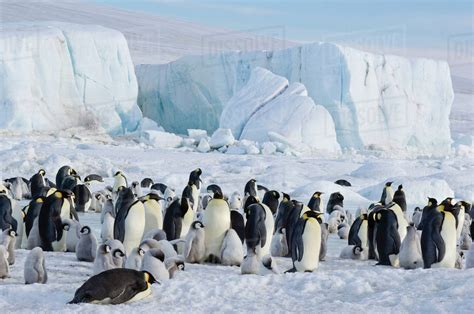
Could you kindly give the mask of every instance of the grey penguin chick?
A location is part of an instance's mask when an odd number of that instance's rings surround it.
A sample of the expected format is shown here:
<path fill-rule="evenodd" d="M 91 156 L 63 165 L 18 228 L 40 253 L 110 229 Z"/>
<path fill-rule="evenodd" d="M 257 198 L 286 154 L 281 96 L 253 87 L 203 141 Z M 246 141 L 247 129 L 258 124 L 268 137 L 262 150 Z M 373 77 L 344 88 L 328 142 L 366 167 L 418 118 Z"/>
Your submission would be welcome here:
<path fill-rule="evenodd" d="M 126 255 L 119 247 L 114 250 L 107 244 L 102 244 L 98 247 L 95 261 L 94 259 L 93 274 L 95 275 L 107 270 L 116 268 L 120 268 L 122 264 L 122 258 Z M 117 266 L 114 262 L 115 257 L 116 258 L 120 259 L 120 266 Z"/>
<path fill-rule="evenodd" d="M 239 237 L 237 233 L 234 229 L 231 228 L 226 231 L 224 238 L 221 249 L 221 261 L 223 265 L 232 266 L 240 266 L 244 256 L 243 247 Z"/>
<path fill-rule="evenodd" d="M 143 259 L 145 252 L 141 247 L 137 247 L 133 249 L 132 249 L 131 253 L 127 258 L 125 264 L 125 268 L 133 269 L 136 270 L 140 270 Z"/>
<path fill-rule="evenodd" d="M 283 228 L 278 229 L 272 237 L 272 239 L 270 248 L 270 252 L 271 256 L 275 256 L 282 257 L 287 256 L 288 252 L 288 246 L 286 238 L 286 230 L 287 229 Z"/>
<path fill-rule="evenodd" d="M 80 234 L 81 232 L 80 238 L 76 246 L 76 256 L 79 261 L 94 262 L 96 256 L 97 250 L 97 240 L 91 231 L 90 226 L 85 226 L 81 228 Z"/>
<path fill-rule="evenodd" d="M 24 276 L 25 284 L 35 284 L 33 283 L 45 284 L 48 280 L 46 267 L 45 266 L 45 259 L 43 250 L 39 247 L 35 247 L 28 255 L 25 261 L 24 268 Z"/>
<path fill-rule="evenodd" d="M 164 263 L 165 258 L 165 254 L 159 249 L 150 249 L 145 253 L 142 264 L 141 269 L 142 271 L 146 271 L 150 273 L 156 280 L 160 281 L 164 280 L 168 280 L 170 277 L 169 273 Z"/>
<path fill-rule="evenodd" d="M 6 249 L 8 253 L 8 257 L 7 258 L 9 265 L 13 265 L 15 262 L 15 250 L 16 236 L 16 232 L 12 229 L 7 229 L 3 231 L 1 244 L 3 244 Z"/>
<path fill-rule="evenodd" d="M 421 243 L 415 226 L 410 224 L 407 228 L 407 234 L 405 238 L 401 244 L 399 256 L 400 267 L 407 269 L 415 269 L 423 266 L 423 262 L 421 248 Z"/>
<path fill-rule="evenodd" d="M 338 229 L 337 233 L 340 239 L 348 239 L 350 227 L 347 223 L 342 223 L 336 228 Z"/>
<path fill-rule="evenodd" d="M 0 279 L 4 279 L 9 277 L 9 269 L 8 256 L 8 252 L 4 245 L 0 245 Z"/>
<path fill-rule="evenodd" d="M 368 258 L 368 250 L 363 248 L 359 246 L 351 245 L 344 247 L 342 251 L 339 258 L 344 259 L 363 260 L 367 260 Z"/>
<path fill-rule="evenodd" d="M 165 266 L 167 269 L 169 273 L 170 279 L 173 279 L 178 271 L 184 271 L 185 267 L 185 265 L 184 261 L 179 258 L 169 258 L 164 261 Z"/>
<path fill-rule="evenodd" d="M 204 260 L 205 256 L 205 229 L 203 224 L 199 221 L 193 222 L 189 231 L 185 239 L 184 253 L 183 254 L 186 262 L 191 263 L 200 263 Z"/>
<path fill-rule="evenodd" d="M 125 248 L 121 241 L 120 241 L 116 239 L 110 239 L 105 242 L 105 244 L 109 245 L 109 246 L 111 250 L 113 259 L 113 263 L 115 264 L 116 268 L 122 268 L 124 264 L 126 257 Z M 119 252 L 119 251 L 123 253 L 123 254 L 116 253 L 116 254 L 113 252 Z"/>

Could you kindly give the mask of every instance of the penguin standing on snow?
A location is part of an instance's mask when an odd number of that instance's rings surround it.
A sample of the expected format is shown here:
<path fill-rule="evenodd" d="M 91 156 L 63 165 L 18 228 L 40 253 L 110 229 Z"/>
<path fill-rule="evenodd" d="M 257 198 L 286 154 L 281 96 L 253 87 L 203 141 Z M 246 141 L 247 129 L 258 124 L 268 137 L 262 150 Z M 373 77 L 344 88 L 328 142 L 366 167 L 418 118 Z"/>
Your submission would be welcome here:
<path fill-rule="evenodd" d="M 90 191 L 89 187 L 85 184 L 78 184 L 71 190 L 74 194 L 75 198 L 74 199 L 75 208 L 77 212 L 85 212 L 89 211 L 91 203 L 92 203 L 92 194 Z"/>
<path fill-rule="evenodd" d="M 94 262 L 96 257 L 97 247 L 97 240 L 91 231 L 90 226 L 83 226 L 80 231 L 80 238 L 76 246 L 76 256 L 79 261 Z"/>
<path fill-rule="evenodd" d="M 140 200 L 143 202 L 145 210 L 145 225 L 144 234 L 151 230 L 156 229 L 163 229 L 163 214 L 160 202 L 161 198 L 156 194 L 154 193 L 150 193 Z"/>
<path fill-rule="evenodd" d="M 36 247 L 31 250 L 27 257 L 25 261 L 24 270 L 24 276 L 25 284 L 35 284 L 33 283 L 45 284 L 48 278 L 47 275 L 47 271 L 45 265 L 45 259 L 43 251 L 40 247 Z"/>
<path fill-rule="evenodd" d="M 227 230 L 224 238 L 221 250 L 221 254 L 220 256 L 222 265 L 233 266 L 240 266 L 244 256 L 243 247 L 239 237 L 237 233 L 234 229 L 231 228 Z"/>
<path fill-rule="evenodd" d="M 184 254 L 185 261 L 189 263 L 200 263 L 204 261 L 205 255 L 205 227 L 201 221 L 194 221 L 192 224 L 190 229 L 187 235 L 185 241 Z"/>
<path fill-rule="evenodd" d="M 183 227 L 184 217 L 191 212 L 192 214 L 192 209 L 189 203 L 187 198 L 174 200 L 167 209 L 165 215 L 163 224 L 163 228 L 169 241 L 173 240 L 178 239 L 182 236 L 186 236 L 183 233 Z"/>
<path fill-rule="evenodd" d="M 114 304 L 119 304 L 131 301 L 136 301 L 145 298 L 151 294 L 151 285 L 156 282 L 152 275 L 147 272 L 120 268 L 108 270 L 91 277 L 76 291 L 73 299 L 69 302 L 70 304 L 85 303 Z"/>
<path fill-rule="evenodd" d="M 205 211 L 203 211 L 202 223 L 205 225 L 205 246 L 206 248 L 205 259 L 214 262 L 219 262 L 222 244 L 227 230 L 231 227 L 230 210 L 227 202 L 223 198 L 223 192 L 219 190 L 214 192 L 214 196 L 212 200 L 210 200 Z"/>
<path fill-rule="evenodd" d="M 384 187 L 383 190 L 381 197 L 380 203 L 383 205 L 386 205 L 393 201 L 394 194 L 393 190 L 391 186 L 393 182 L 387 182 Z"/>
<path fill-rule="evenodd" d="M 118 193 L 120 188 L 127 188 L 128 186 L 127 178 L 126 177 L 122 171 L 117 171 L 114 175 L 114 184 L 112 188 L 112 193 L 117 197 L 119 193 Z"/>
<path fill-rule="evenodd" d="M 12 213 L 12 202 L 8 195 L 2 192 L 0 192 L 0 228 L 1 230 L 5 230 L 11 228 L 16 231 L 18 226 L 18 222 L 13 218 Z"/>
<path fill-rule="evenodd" d="M 29 237 L 31 229 L 32 229 L 34 221 L 38 216 L 45 199 L 44 197 L 38 197 L 36 198 L 31 200 L 29 204 L 25 209 L 24 212 L 26 212 L 24 220 L 24 224 L 26 236 Z"/>
<path fill-rule="evenodd" d="M 420 239 L 414 226 L 415 225 L 408 225 L 407 228 L 407 234 L 401 245 L 399 257 L 400 263 L 400 267 L 407 269 L 412 269 L 419 268 L 423 266 L 423 262 L 421 248 Z"/>
<path fill-rule="evenodd" d="M 377 212 L 375 217 L 377 226 L 375 237 L 376 237 L 377 252 L 379 261 L 376 265 L 390 265 L 395 267 L 399 266 L 398 256 L 400 251 L 401 242 L 398 230 L 397 216 L 393 211 L 384 209 Z"/>
<path fill-rule="evenodd" d="M 79 240 L 81 235 L 80 231 L 82 227 L 80 223 L 77 221 L 69 219 L 62 219 L 63 223 L 63 227 L 66 232 L 66 251 L 69 252 L 75 252 L 76 248 L 76 246 Z"/>
<path fill-rule="evenodd" d="M 403 213 L 405 213 L 407 210 L 407 205 L 405 196 L 405 192 L 403 190 L 403 186 L 401 185 L 399 185 L 397 191 L 396 190 L 393 196 L 393 200 L 392 201 L 398 204 L 400 207 Z"/>
<path fill-rule="evenodd" d="M 139 245 L 144 233 L 145 221 L 145 210 L 142 202 L 141 202 L 135 198 L 131 189 L 129 188 L 123 188 L 119 193 L 116 205 L 116 218 L 114 221 L 114 238 L 122 242 L 125 248 L 126 255 L 130 254 L 131 250 Z"/>
<path fill-rule="evenodd" d="M 59 245 L 59 241 L 63 240 L 64 235 L 63 229 L 63 225 L 61 217 L 61 210 L 65 203 L 64 198 L 64 193 L 57 191 L 46 198 L 41 208 L 38 218 L 38 225 L 41 247 L 44 251 L 51 251 L 55 250 L 62 251 L 66 251 L 66 244 L 64 240 L 64 247 Z"/>
<path fill-rule="evenodd" d="M 357 217 L 351 226 L 349 232 L 348 241 L 348 245 L 358 246 L 364 249 L 368 249 L 368 214 L 363 214 Z"/>
<path fill-rule="evenodd" d="M 322 214 L 313 211 L 309 211 L 304 213 L 302 217 L 299 219 L 294 231 L 291 244 L 292 248 L 292 254 L 293 268 L 288 271 L 290 272 L 311 272 L 318 268 L 319 264 L 321 243 L 321 226 L 320 226 Z"/>
<path fill-rule="evenodd" d="M 246 211 L 247 219 L 245 227 L 245 239 L 247 250 L 247 254 L 244 258 L 241 264 L 241 274 L 256 274 L 260 268 L 261 258 L 257 254 L 257 249 L 265 246 L 267 240 L 266 238 L 267 234 L 265 220 L 266 213 L 263 207 L 256 203 L 247 207 Z"/>
<path fill-rule="evenodd" d="M 321 198 L 322 192 L 316 191 L 318 192 L 313 193 L 312 197 L 311 198 L 308 203 L 308 206 L 311 210 L 319 212 L 323 212 L 323 203 Z"/>

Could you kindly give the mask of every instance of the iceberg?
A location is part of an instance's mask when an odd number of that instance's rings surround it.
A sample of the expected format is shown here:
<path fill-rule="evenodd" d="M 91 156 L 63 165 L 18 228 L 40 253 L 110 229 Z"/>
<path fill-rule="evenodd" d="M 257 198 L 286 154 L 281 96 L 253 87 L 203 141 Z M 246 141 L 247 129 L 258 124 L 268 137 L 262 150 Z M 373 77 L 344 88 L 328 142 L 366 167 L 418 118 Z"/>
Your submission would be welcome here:
<path fill-rule="evenodd" d="M 50 131 L 80 126 L 104 128 L 108 133 L 115 135 L 136 131 L 143 116 L 136 102 L 138 87 L 133 65 L 125 38 L 120 32 L 97 25 L 84 25 L 55 22 L 32 22 L 30 23 L 5 23 L 0 30 L 0 74 L 2 85 L 0 91 L 0 129 L 5 129 L 24 132 L 39 131 Z"/>
<path fill-rule="evenodd" d="M 330 43 L 313 43 L 276 51 L 228 52 L 210 56 L 186 56 L 168 64 L 160 65 L 137 65 L 136 70 L 139 87 L 138 103 L 144 115 L 156 121 L 168 131 L 185 134 L 187 128 L 204 129 L 211 133 L 218 128 L 226 104 L 252 79 L 252 71 L 258 67 L 264 68 L 288 80 L 289 84 L 298 83 L 303 84 L 314 103 L 323 106 L 330 114 L 334 123 L 338 144 L 344 149 L 414 150 L 421 152 L 442 154 L 450 150 L 451 138 L 449 127 L 449 115 L 454 96 L 449 67 L 446 62 L 424 59 L 408 59 L 395 56 L 374 54 Z M 243 112 L 241 117 L 235 117 L 235 129 L 240 129 L 242 120 L 247 120 L 248 112 Z"/>

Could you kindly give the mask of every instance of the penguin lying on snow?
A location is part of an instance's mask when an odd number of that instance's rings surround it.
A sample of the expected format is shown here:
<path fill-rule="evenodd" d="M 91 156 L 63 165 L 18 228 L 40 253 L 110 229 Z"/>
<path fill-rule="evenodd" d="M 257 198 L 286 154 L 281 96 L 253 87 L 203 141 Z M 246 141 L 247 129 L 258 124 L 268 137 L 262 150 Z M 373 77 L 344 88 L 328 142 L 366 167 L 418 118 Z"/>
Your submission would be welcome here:
<path fill-rule="evenodd" d="M 118 304 L 143 299 L 151 294 L 151 285 L 156 282 L 155 278 L 149 273 L 145 271 L 140 271 L 119 268 L 105 271 L 90 278 L 76 291 L 74 297 L 68 304 L 87 303 L 112 304 Z"/>
<path fill-rule="evenodd" d="M 342 259 L 363 260 L 367 260 L 368 258 L 368 254 L 367 249 L 365 249 L 357 245 L 348 245 L 341 251 L 340 258 Z"/>

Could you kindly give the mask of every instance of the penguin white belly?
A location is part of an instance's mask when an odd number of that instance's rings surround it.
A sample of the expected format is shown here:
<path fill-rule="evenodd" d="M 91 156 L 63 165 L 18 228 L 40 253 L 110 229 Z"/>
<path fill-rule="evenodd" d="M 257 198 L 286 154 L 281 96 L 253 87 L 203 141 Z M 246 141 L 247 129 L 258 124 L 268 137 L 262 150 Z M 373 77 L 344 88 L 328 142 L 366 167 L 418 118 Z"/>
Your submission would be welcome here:
<path fill-rule="evenodd" d="M 445 217 L 441 229 L 441 236 L 445 243 L 445 255 L 443 259 L 438 263 L 432 265 L 433 268 L 443 267 L 448 268 L 454 268 L 455 266 L 457 254 L 456 248 L 457 242 L 457 232 L 456 227 L 455 218 L 450 212 L 445 212 Z"/>
<path fill-rule="evenodd" d="M 273 236 L 274 226 L 274 220 L 273 215 L 271 211 L 267 205 L 263 204 L 262 205 L 265 210 L 266 216 L 265 220 L 266 234 L 266 240 L 265 245 L 261 248 L 256 250 L 259 258 L 263 258 L 262 257 L 270 254 L 271 242 Z M 307 206 L 308 210 L 310 209 Z"/>
<path fill-rule="evenodd" d="M 163 216 L 161 206 L 159 202 L 155 200 L 149 200 L 144 204 L 145 210 L 145 229 L 144 233 L 154 229 L 163 229 Z"/>
<path fill-rule="evenodd" d="M 319 264 L 319 257 L 321 242 L 321 228 L 318 222 L 313 219 L 306 221 L 306 224 L 303 235 L 302 234 L 304 251 L 301 261 L 295 261 L 294 264 L 295 267 L 298 272 L 312 271 L 318 268 Z"/>
<path fill-rule="evenodd" d="M 182 222 L 182 226 L 180 238 L 181 236 L 181 238 L 186 236 L 189 231 L 190 228 L 192 223 L 194 220 L 195 213 L 194 210 L 188 210 L 186 214 L 184 216 Z"/>
<path fill-rule="evenodd" d="M 363 249 L 369 248 L 368 247 L 369 243 L 368 242 L 368 222 L 367 220 L 363 220 L 360 227 L 358 232 L 358 236 L 361 241 L 361 245 Z"/>
<path fill-rule="evenodd" d="M 143 291 L 138 293 L 132 298 L 128 301 L 125 303 L 137 301 L 143 299 L 147 297 L 151 294 L 151 286 L 149 283 L 147 286 L 147 289 Z"/>
<path fill-rule="evenodd" d="M 218 199 L 212 199 L 208 205 L 208 206 L 204 212 L 203 219 L 203 223 L 205 227 L 205 236 L 206 258 L 211 254 L 219 258 L 223 240 L 225 236 L 226 231 L 230 228 L 230 211 L 227 204 L 224 200 Z"/>
<path fill-rule="evenodd" d="M 240 266 L 244 256 L 243 246 L 239 237 L 234 229 L 229 229 L 223 241 L 221 256 L 222 264 L 230 266 Z"/>
<path fill-rule="evenodd" d="M 141 240 L 143 236 L 145 224 L 145 210 L 142 202 L 135 202 L 131 207 L 125 220 L 125 232 L 123 244 L 125 248 L 127 257 L 130 254 L 132 249 L 139 246 Z"/>
<path fill-rule="evenodd" d="M 86 212 L 88 212 L 90 209 L 92 201 L 92 198 L 91 198 L 85 203 L 84 210 Z"/>
<path fill-rule="evenodd" d="M 193 212 L 196 213 L 197 213 L 199 205 L 199 191 L 195 185 L 192 185 L 192 195 L 194 200 L 193 205 Z"/>
<path fill-rule="evenodd" d="M 398 231 L 400 236 L 400 240 L 402 243 L 405 237 L 406 237 L 407 231 L 407 226 L 409 225 L 402 210 L 401 210 L 400 206 L 396 205 L 393 205 L 393 206 L 389 208 L 394 212 L 397 218 L 398 226 Z"/>
<path fill-rule="evenodd" d="M 117 176 L 115 179 L 113 188 L 113 192 L 117 192 L 120 186 L 121 187 L 127 187 L 127 182 L 125 178 L 126 177 L 121 176 Z"/>
<path fill-rule="evenodd" d="M 104 221 L 101 227 L 101 237 L 102 243 L 110 239 L 113 239 L 114 225 L 115 220 L 109 212 L 107 212 L 104 217 Z"/>
<path fill-rule="evenodd" d="M 464 207 L 461 207 L 461 208 L 458 215 L 458 219 L 457 234 L 457 241 L 460 242 L 461 238 L 462 230 L 464 225 L 465 217 L 465 211 Z"/>

